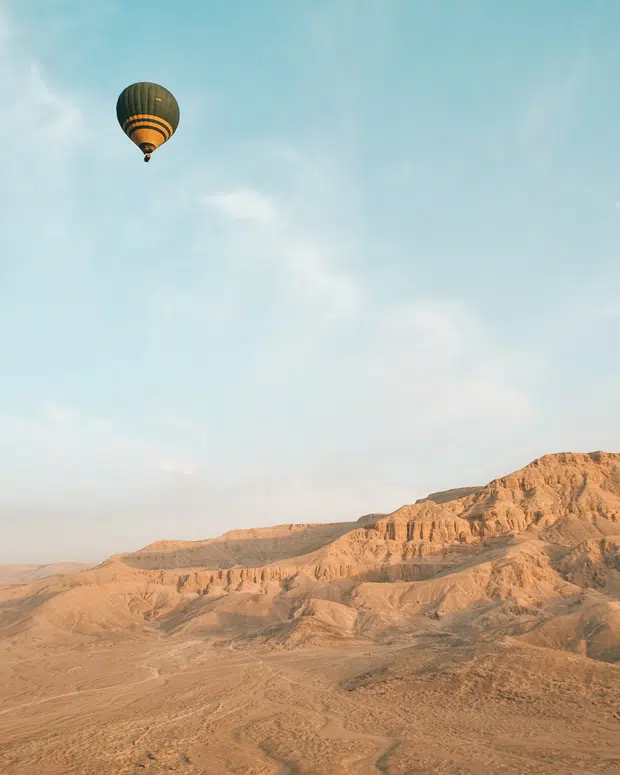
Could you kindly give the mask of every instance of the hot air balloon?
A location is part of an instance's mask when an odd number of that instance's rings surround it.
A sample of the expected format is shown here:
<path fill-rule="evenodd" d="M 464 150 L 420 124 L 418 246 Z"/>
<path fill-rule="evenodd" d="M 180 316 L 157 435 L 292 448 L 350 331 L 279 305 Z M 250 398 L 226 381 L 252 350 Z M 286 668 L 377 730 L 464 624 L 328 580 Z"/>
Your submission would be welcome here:
<path fill-rule="evenodd" d="M 180 110 L 176 98 L 163 86 L 149 82 L 139 82 L 126 87 L 119 97 L 116 108 L 118 121 L 124 132 L 144 152 L 144 161 L 148 162 L 153 152 L 173 135 L 177 128 L 180 118 Z"/>

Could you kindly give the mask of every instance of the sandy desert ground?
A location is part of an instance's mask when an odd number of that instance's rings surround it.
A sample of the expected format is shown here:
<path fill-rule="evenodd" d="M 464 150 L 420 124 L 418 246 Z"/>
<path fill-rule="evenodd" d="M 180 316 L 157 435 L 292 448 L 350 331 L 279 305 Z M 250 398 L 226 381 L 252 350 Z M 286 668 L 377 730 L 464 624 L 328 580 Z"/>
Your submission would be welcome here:
<path fill-rule="evenodd" d="M 291 525 L 229 533 L 217 539 L 197 542 L 160 541 L 138 552 L 115 556 L 95 568 L 0 589 L 0 772 L 4 775 L 157 773 L 347 775 L 425 773 L 620 773 L 620 454 L 552 454 L 483 487 L 439 493 L 388 515 L 368 515 L 357 522 L 322 525 Z"/>

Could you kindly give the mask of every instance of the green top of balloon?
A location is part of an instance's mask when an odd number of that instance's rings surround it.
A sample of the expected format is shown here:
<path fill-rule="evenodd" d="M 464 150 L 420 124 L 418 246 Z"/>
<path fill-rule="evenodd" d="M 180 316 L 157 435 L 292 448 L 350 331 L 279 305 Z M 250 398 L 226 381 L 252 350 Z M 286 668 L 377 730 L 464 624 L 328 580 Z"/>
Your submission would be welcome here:
<path fill-rule="evenodd" d="M 137 82 L 125 88 L 118 98 L 116 109 L 118 122 L 122 126 L 130 118 L 137 115 L 149 115 L 163 119 L 170 124 L 174 133 L 179 123 L 180 117 L 180 110 L 177 100 L 171 92 L 161 85 L 150 82 Z"/>

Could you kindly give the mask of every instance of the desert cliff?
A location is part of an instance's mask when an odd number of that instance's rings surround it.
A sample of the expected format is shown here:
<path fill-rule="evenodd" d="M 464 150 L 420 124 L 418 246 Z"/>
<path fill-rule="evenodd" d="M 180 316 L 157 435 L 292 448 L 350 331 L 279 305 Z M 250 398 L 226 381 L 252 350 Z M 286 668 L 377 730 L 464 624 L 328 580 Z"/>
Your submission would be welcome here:
<path fill-rule="evenodd" d="M 596 645 L 592 653 L 611 661 L 620 657 L 620 641 L 616 642 L 620 584 L 620 455 L 599 452 L 590 454 L 546 455 L 520 470 L 479 487 L 448 491 L 400 508 L 390 514 L 364 517 L 361 522 L 297 525 L 229 532 L 218 538 L 195 542 L 159 541 L 139 551 L 114 556 L 97 567 L 4 591 L 3 632 L 26 636 L 42 629 L 60 638 L 70 633 L 88 634 L 147 622 L 169 634 L 184 630 L 235 634 L 250 623 L 267 627 L 272 638 L 278 625 L 286 629 L 301 618 L 325 625 L 325 601 L 344 608 L 329 626 L 337 630 L 340 619 L 347 622 L 340 635 L 356 639 L 397 638 L 440 621 L 442 629 L 528 636 L 533 641 L 539 629 L 544 642 L 555 618 L 567 629 L 566 611 L 593 610 L 611 639 L 603 652 Z M 554 639 L 555 647 L 589 650 L 590 636 L 577 637 L 578 624 L 573 635 Z"/>
<path fill-rule="evenodd" d="M 227 533 L 217 538 L 193 542 L 161 540 L 138 551 L 115 555 L 96 567 L 0 587 L 0 770 L 8 775 L 36 775 L 44 761 L 47 775 L 122 775 L 178 773 L 185 775 L 364 775 L 418 773 L 610 773 L 620 771 L 620 454 L 549 454 L 486 485 L 438 492 L 388 514 L 368 514 L 353 522 L 280 526 Z"/>

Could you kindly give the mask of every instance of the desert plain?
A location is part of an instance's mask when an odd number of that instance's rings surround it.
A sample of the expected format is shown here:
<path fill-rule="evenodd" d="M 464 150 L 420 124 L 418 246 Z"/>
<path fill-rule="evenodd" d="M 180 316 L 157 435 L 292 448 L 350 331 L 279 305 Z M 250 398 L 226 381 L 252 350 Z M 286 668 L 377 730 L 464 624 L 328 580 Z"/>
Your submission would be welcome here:
<path fill-rule="evenodd" d="M 370 514 L 352 522 L 281 526 L 229 532 L 218 538 L 195 542 L 160 541 L 136 552 L 114 555 L 98 566 L 0 568 L 0 774 L 5 775 L 158 775 L 173 772 L 185 775 L 369 775 L 520 773 L 620 773 L 620 453 L 549 454 L 484 486 L 439 492 L 388 514 Z"/>

